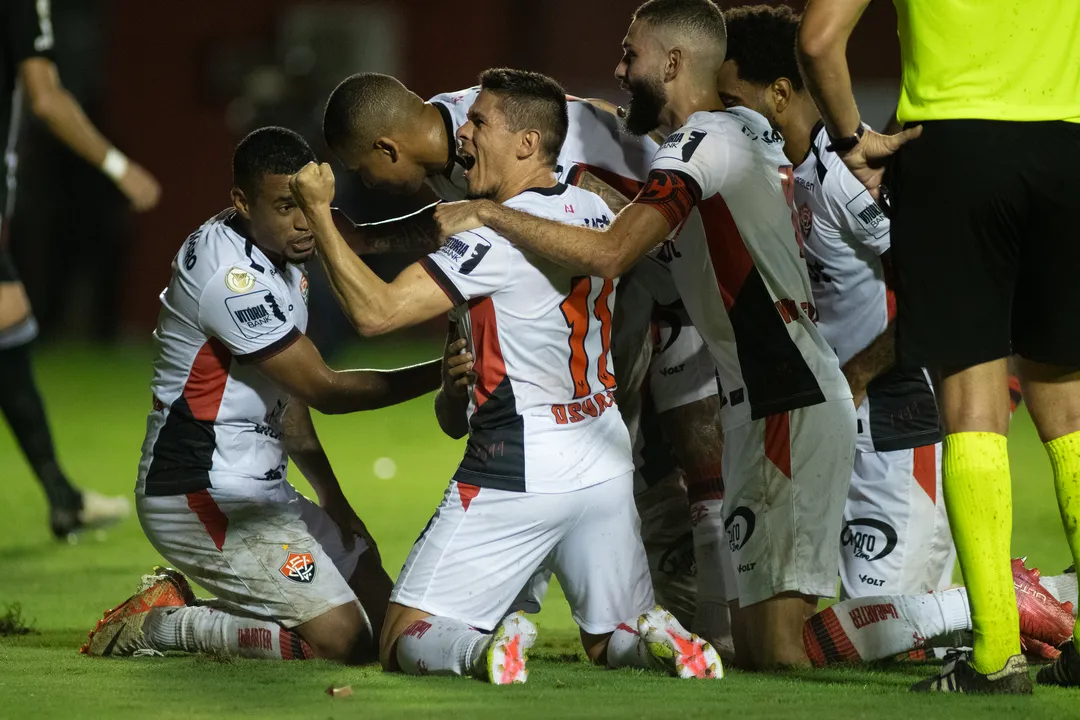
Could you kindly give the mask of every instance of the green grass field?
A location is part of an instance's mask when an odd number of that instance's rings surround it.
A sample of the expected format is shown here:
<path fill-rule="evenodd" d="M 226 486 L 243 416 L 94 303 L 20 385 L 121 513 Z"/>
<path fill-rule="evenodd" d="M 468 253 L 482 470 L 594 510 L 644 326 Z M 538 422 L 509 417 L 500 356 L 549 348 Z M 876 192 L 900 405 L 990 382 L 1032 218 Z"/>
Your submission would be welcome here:
<path fill-rule="evenodd" d="M 141 575 L 159 561 L 134 520 L 70 546 L 55 543 L 47 531 L 43 497 L 6 429 L 0 432 L 0 499 L 5 529 L 0 541 L 0 610 L 19 602 L 34 633 L 0 638 L 0 718 L 100 717 L 105 718 L 336 718 L 499 717 L 508 719 L 581 717 L 626 718 L 904 718 L 938 716 L 1075 717 L 1080 694 L 1039 688 L 1034 698 L 1003 699 L 911 696 L 906 688 L 929 670 L 925 667 L 817 671 L 782 677 L 731 673 L 720 683 L 687 683 L 648 673 L 596 669 L 583 661 L 564 598 L 554 590 L 540 619 L 540 645 L 534 653 L 528 686 L 503 688 L 464 679 L 402 677 L 325 663 L 225 662 L 199 657 L 101 659 L 81 657 L 76 650 L 103 611 L 132 593 Z M 391 409 L 352 417 L 316 418 L 324 443 L 350 500 L 378 539 L 388 569 L 394 576 L 439 499 L 462 448 L 441 435 L 432 415 L 430 397 Z M 39 353 L 38 373 L 63 463 L 79 484 L 112 493 L 131 493 L 149 403 L 149 348 L 95 349 L 52 346 Z M 1029 420 L 1022 412 L 1016 417 L 1011 445 L 1015 499 L 1015 552 L 1051 574 L 1070 563 L 1054 500 L 1049 467 Z M 385 367 L 435 356 L 441 348 L 435 344 L 371 345 L 351 356 L 348 364 Z M 372 464 L 382 456 L 395 460 L 398 474 L 391 480 L 376 479 Z M 324 693 L 329 685 L 352 685 L 354 696 L 334 699 Z M 297 473 L 293 483 L 307 489 Z"/>

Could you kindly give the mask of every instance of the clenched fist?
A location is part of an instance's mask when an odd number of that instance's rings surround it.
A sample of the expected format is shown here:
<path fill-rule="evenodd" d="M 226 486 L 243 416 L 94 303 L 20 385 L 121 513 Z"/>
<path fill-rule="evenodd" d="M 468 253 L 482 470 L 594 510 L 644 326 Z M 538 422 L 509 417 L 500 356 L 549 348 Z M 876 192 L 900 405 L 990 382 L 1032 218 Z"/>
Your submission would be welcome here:
<path fill-rule="evenodd" d="M 302 210 L 307 210 L 322 205 L 328 205 L 333 200 L 335 192 L 335 179 L 331 166 L 326 163 L 318 164 L 311 162 L 290 178 L 290 189 L 295 200 Z"/>

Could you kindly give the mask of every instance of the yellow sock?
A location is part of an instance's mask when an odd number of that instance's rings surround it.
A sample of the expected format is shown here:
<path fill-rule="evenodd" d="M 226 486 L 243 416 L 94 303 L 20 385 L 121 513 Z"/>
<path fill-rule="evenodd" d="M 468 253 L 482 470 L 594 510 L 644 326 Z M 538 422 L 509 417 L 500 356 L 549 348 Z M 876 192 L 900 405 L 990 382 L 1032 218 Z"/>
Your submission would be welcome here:
<path fill-rule="evenodd" d="M 944 443 L 943 472 L 944 499 L 970 603 L 974 638 L 972 666 L 980 673 L 987 674 L 1001 670 L 1010 656 L 1020 653 L 1019 620 L 1010 563 L 1012 516 L 1011 484 L 1006 437 L 995 433 L 965 432 L 946 435 Z"/>
<path fill-rule="evenodd" d="M 1045 443 L 1045 447 L 1053 469 L 1056 494 L 1066 537 L 1075 562 L 1080 566 L 1080 432 L 1075 432 Z M 1077 636 L 1080 632 L 1080 621 L 1074 629 L 1073 643 L 1080 649 L 1080 640 Z"/>

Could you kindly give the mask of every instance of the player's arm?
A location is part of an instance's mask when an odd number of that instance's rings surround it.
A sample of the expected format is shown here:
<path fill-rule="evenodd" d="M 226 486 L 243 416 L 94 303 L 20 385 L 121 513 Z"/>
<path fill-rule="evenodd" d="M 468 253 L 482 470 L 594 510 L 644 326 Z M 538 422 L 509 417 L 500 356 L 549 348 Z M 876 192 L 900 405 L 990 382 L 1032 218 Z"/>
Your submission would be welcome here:
<path fill-rule="evenodd" d="M 874 379 L 892 368 L 895 364 L 895 325 L 891 321 L 885 331 L 871 342 L 868 346 L 851 358 L 841 367 L 851 389 L 855 406 L 859 407 L 866 395 L 868 385 Z"/>
<path fill-rule="evenodd" d="M 598 195 L 613 212 L 618 213 L 633 200 L 627 197 L 595 175 L 575 165 L 568 178 L 568 183 Z"/>
<path fill-rule="evenodd" d="M 857 23 L 870 0 L 810 0 L 804 11 L 797 38 L 797 53 L 803 75 L 820 111 L 827 130 L 833 138 L 852 136 L 860 126 L 860 115 L 854 99 L 846 55 L 847 43 Z"/>
<path fill-rule="evenodd" d="M 448 333 L 443 363 L 442 384 L 435 397 L 435 413 L 441 429 L 445 434 L 454 439 L 459 439 L 468 434 L 469 429 L 467 416 L 469 383 L 474 381 L 472 354 L 467 352 L 465 339 L 457 336 L 456 325 L 452 323 Z"/>
<path fill-rule="evenodd" d="M 457 233 L 466 229 L 487 226 L 516 245 L 579 274 L 614 278 L 622 275 L 650 250 L 663 241 L 673 227 L 683 220 L 697 200 L 677 198 L 665 189 L 674 182 L 686 186 L 674 171 L 654 170 L 639 196 L 621 210 L 607 229 L 597 230 L 541 218 L 486 200 L 440 204 L 435 211 L 444 235 Z M 685 202 L 685 210 L 678 206 Z"/>
<path fill-rule="evenodd" d="M 400 328 L 409 327 L 447 312 L 454 306 L 449 296 L 421 266 L 415 263 L 404 270 L 390 283 L 383 282 L 349 247 L 337 229 L 330 206 L 334 192 L 334 175 L 329 165 L 310 163 L 291 179 L 290 184 L 293 194 L 306 218 L 319 250 L 319 254 L 332 288 L 341 306 L 362 336 L 381 335 Z"/>
<path fill-rule="evenodd" d="M 425 253 L 437 250 L 441 243 L 437 225 L 434 220 L 434 209 L 437 203 L 433 203 L 406 216 L 373 223 L 355 223 L 343 212 L 336 208 L 332 208 L 334 222 L 339 232 L 353 252 L 359 255 L 418 252 Z"/>
<path fill-rule="evenodd" d="M 296 331 L 297 335 L 287 347 L 252 363 L 258 371 L 295 399 L 325 414 L 338 414 L 377 409 L 401 403 L 424 395 L 440 387 L 442 362 L 437 360 L 392 370 L 369 370 L 365 369 L 336 371 L 327 367 L 319 352 L 307 337 Z M 245 357 L 240 357 L 240 362 L 251 361 Z"/>
<path fill-rule="evenodd" d="M 374 541 L 367 529 L 350 505 L 332 468 L 314 427 L 309 408 L 293 398 L 288 405 L 283 416 L 284 442 L 288 455 L 316 492 L 320 504 L 339 527 L 344 545 L 347 550 L 352 549 L 357 536 L 363 537 L 371 548 L 375 547 Z"/>
<path fill-rule="evenodd" d="M 73 151 L 107 175 L 129 199 L 134 209 L 140 211 L 149 210 L 157 204 L 161 190 L 155 178 L 141 166 L 131 161 L 110 144 L 90 121 L 77 101 L 62 85 L 55 65 L 50 59 L 43 57 L 31 57 L 19 63 L 19 74 L 33 114 L 45 123 L 52 133 Z"/>

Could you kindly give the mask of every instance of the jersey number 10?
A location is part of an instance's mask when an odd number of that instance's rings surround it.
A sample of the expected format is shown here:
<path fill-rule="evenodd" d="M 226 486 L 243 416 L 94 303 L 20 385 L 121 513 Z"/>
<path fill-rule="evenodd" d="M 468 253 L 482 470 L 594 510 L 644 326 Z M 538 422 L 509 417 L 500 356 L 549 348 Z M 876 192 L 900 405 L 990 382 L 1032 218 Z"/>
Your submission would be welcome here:
<path fill-rule="evenodd" d="M 574 400 L 592 395 L 587 376 L 589 360 L 585 344 L 590 322 L 593 317 L 601 323 L 601 352 L 597 360 L 597 377 L 606 390 L 613 390 L 616 386 L 616 379 L 608 369 L 608 358 L 610 351 L 612 315 L 607 302 L 615 287 L 612 279 L 603 279 L 601 288 L 595 300 L 591 313 L 587 303 L 592 291 L 593 277 L 580 276 L 572 279 L 570 293 L 559 306 L 570 330 L 569 345 L 570 352 L 569 367 L 574 386 Z"/>

